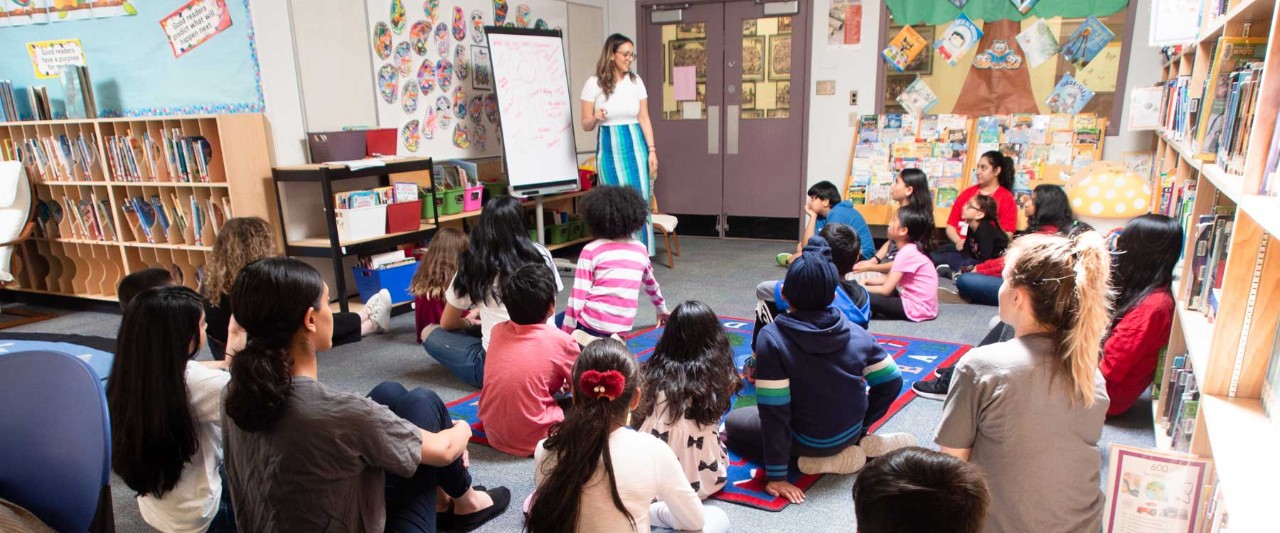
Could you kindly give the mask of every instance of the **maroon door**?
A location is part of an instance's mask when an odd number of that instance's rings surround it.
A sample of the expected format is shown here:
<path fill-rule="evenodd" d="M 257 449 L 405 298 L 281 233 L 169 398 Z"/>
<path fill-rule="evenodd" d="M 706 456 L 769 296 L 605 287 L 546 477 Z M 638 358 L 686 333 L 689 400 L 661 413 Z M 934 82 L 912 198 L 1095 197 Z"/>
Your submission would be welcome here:
<path fill-rule="evenodd" d="M 638 20 L 642 75 L 646 84 L 660 162 L 655 192 L 663 212 L 714 219 L 714 235 L 739 237 L 776 236 L 779 225 L 788 239 L 798 232 L 804 182 L 805 96 L 809 17 L 808 1 L 763 3 L 752 1 L 711 2 L 672 4 L 667 0 L 640 0 Z"/>

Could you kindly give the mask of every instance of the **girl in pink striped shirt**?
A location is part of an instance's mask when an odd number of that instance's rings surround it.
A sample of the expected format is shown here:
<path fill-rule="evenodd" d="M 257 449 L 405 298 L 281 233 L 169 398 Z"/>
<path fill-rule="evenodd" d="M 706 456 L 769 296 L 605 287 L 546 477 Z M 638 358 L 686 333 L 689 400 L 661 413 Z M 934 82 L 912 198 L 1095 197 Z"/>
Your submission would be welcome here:
<path fill-rule="evenodd" d="M 579 257 L 573 288 L 564 313 L 557 317 L 557 324 L 566 332 L 571 333 L 576 329 L 597 337 L 628 332 L 632 327 L 637 311 L 640 292 L 645 291 L 654 306 L 659 326 L 664 324 L 669 314 L 655 277 L 646 246 L 632 235 L 644 226 L 648 216 L 646 203 L 635 190 L 625 187 L 603 186 L 592 189 L 584 199 L 584 217 L 596 239 L 585 246 Z"/>

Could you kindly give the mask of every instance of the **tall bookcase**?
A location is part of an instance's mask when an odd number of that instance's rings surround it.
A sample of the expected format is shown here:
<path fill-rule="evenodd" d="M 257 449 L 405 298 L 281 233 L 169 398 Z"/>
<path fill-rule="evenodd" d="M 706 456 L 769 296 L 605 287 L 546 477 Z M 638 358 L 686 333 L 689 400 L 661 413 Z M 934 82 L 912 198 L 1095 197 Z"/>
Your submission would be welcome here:
<path fill-rule="evenodd" d="M 1162 65 L 1163 80 L 1189 75 L 1189 98 L 1198 98 L 1211 68 L 1219 37 L 1266 37 L 1268 41 L 1255 115 L 1239 174 L 1228 173 L 1221 164 L 1197 156 L 1195 144 L 1172 130 L 1161 130 L 1155 152 L 1156 169 L 1167 173 L 1172 183 L 1194 182 L 1196 197 L 1190 209 L 1191 229 L 1199 216 L 1211 213 L 1218 206 L 1236 207 L 1216 316 L 1212 321 L 1200 312 L 1187 309 L 1186 285 L 1193 276 L 1191 260 L 1185 260 L 1176 286 L 1177 306 L 1168 354 L 1186 354 L 1201 392 L 1190 451 L 1214 458 L 1232 531 L 1272 531 L 1273 482 L 1280 477 L 1280 426 L 1268 419 L 1259 400 L 1280 314 L 1280 259 L 1280 198 L 1259 195 L 1267 154 L 1280 108 L 1280 39 L 1275 0 L 1229 0 L 1223 17 L 1209 15 L 1222 0 L 1206 0 L 1199 39 L 1184 44 L 1181 52 Z M 1194 248 L 1194 231 L 1189 231 L 1184 255 L 1190 257 Z M 1164 393 L 1154 407 L 1158 416 L 1169 395 Z M 1157 442 L 1164 436 L 1157 426 Z"/>
<path fill-rule="evenodd" d="M 28 169 L 38 199 L 48 205 L 56 202 L 62 211 L 60 222 L 51 212 L 41 234 L 20 246 L 14 260 L 15 283 L 5 289 L 115 302 L 119 279 L 132 272 L 155 266 L 172 271 L 187 287 L 197 288 L 215 238 L 213 204 L 224 216 L 258 216 L 279 227 L 274 201 L 266 124 L 261 113 L 195 116 L 45 121 L 0 123 L 0 145 L 11 149 L 0 151 L 0 157 L 31 158 L 31 150 L 11 150 L 32 141 L 57 149 L 63 136 L 73 144 L 85 139 L 80 151 L 68 150 L 62 157 L 70 171 Z M 177 164 L 171 169 L 162 147 L 164 137 L 202 138 L 208 143 L 208 158 L 190 178 L 183 177 Z M 166 232 L 157 221 L 148 235 L 127 216 L 123 206 L 133 198 L 154 198 L 162 202 L 169 218 L 173 219 L 180 204 L 186 218 L 184 229 L 172 219 Z M 120 151 L 109 155 L 108 137 L 128 137 L 136 140 L 138 177 L 127 179 L 118 164 Z M 99 237 L 81 232 L 68 205 L 81 206 L 81 199 L 103 207 L 95 215 L 112 229 L 108 232 L 99 231 Z M 197 228 L 192 212 L 193 201 L 206 212 L 204 224 Z"/>

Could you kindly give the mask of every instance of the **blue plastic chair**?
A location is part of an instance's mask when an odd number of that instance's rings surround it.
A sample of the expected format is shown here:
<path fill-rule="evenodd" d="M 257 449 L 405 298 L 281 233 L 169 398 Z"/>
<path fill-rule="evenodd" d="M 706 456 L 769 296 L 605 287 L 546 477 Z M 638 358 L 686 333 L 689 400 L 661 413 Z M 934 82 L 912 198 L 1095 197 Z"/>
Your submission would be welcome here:
<path fill-rule="evenodd" d="M 103 489 L 109 485 L 111 448 L 109 415 L 103 387 L 98 377 L 87 363 L 66 353 L 47 351 L 30 351 L 0 355 L 0 496 L 25 508 L 56 531 L 81 532 L 89 530 L 101 500 L 110 506 L 109 492 Z"/>

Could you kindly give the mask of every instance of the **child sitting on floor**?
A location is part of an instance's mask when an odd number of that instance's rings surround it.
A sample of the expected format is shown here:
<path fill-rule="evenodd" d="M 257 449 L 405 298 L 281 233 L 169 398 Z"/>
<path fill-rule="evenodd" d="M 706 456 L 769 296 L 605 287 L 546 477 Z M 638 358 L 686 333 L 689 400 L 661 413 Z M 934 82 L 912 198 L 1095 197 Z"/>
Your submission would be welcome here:
<path fill-rule="evenodd" d="M 876 457 L 898 448 L 916 444 L 911 434 L 866 435 L 866 429 L 884 416 L 901 390 L 902 377 L 894 361 L 867 331 L 853 325 L 840 312 L 830 307 L 839 280 L 824 239 L 819 238 L 789 267 L 782 293 L 792 309 L 764 328 L 757 342 L 757 407 L 745 407 L 731 411 L 726 421 L 727 445 L 745 459 L 764 463 L 767 482 L 766 491 L 795 503 L 804 502 L 804 491 L 788 482 L 791 459 L 799 457 L 798 467 L 804 473 L 856 473 L 865 463 L 867 456 Z"/>
<path fill-rule="evenodd" d="M 938 274 L 928 255 L 934 230 L 932 213 L 909 206 L 900 208 L 887 226 L 889 238 L 897 244 L 899 250 L 891 270 L 885 277 L 865 280 L 871 301 L 870 306 L 873 316 L 917 322 L 935 319 L 938 313 Z"/>
<path fill-rule="evenodd" d="M 937 267 L 937 272 L 940 276 L 951 277 L 965 269 L 1002 255 L 1009 242 L 1009 237 L 999 226 L 996 200 L 990 196 L 975 195 L 964 205 L 962 217 L 967 226 L 968 230 L 960 250 L 948 250 L 944 248 L 933 255 L 934 259 L 943 261 Z"/>
<path fill-rule="evenodd" d="M 675 453 L 691 486 L 703 500 L 719 491 L 727 481 L 728 458 L 719 440 L 719 424 L 722 416 L 730 409 L 733 395 L 740 384 L 727 334 L 719 319 L 711 308 L 699 301 L 688 301 L 675 308 L 651 357 L 643 366 L 643 382 L 647 385 L 639 406 L 633 413 L 633 424 L 639 424 L 639 432 L 651 434 L 667 443 Z"/>
<path fill-rule="evenodd" d="M 535 454 L 535 492 L 525 528 L 532 533 L 571 531 L 650 531 L 650 526 L 715 533 L 729 531 L 728 517 L 720 508 L 704 506 L 686 478 L 673 451 L 653 436 L 626 428 L 626 420 L 641 398 L 639 368 L 633 356 L 620 341 L 604 338 L 587 345 L 575 364 L 572 378 L 574 407 L 563 422 L 553 427 L 548 438 L 538 444 Z"/>
<path fill-rule="evenodd" d="M 126 310 L 132 299 L 137 295 L 149 289 L 158 287 L 175 285 L 176 283 L 171 273 L 167 270 L 159 268 L 147 268 L 131 273 L 123 278 L 118 285 L 117 294 L 120 306 L 122 311 Z"/>
<path fill-rule="evenodd" d="M 849 200 L 842 201 L 839 189 L 829 181 L 821 181 L 810 188 L 807 192 L 807 198 L 804 205 L 804 211 L 808 219 L 802 238 L 797 244 L 795 253 L 780 253 L 775 257 L 779 266 L 787 266 L 798 256 L 809 239 L 818 234 L 827 223 L 840 223 L 852 227 L 860 236 L 860 253 L 862 257 L 871 257 L 875 252 L 873 238 L 864 219 Z"/>
<path fill-rule="evenodd" d="M 592 189 L 584 199 L 584 217 L 596 239 L 586 245 L 579 256 L 573 288 L 564 312 L 557 317 L 557 323 L 567 334 L 579 330 L 595 338 L 628 332 L 634 323 L 641 289 L 648 295 L 655 309 L 658 326 L 664 324 L 669 315 L 644 244 L 631 236 L 644 225 L 648 215 L 647 204 L 633 188 L 603 185 Z"/>
<path fill-rule="evenodd" d="M 853 497 L 858 533 L 923 532 L 977 533 L 982 532 L 990 497 L 982 472 L 972 465 L 945 454 L 918 447 L 909 447 L 894 451 L 868 464 L 858 476 L 853 486 Z"/>
<path fill-rule="evenodd" d="M 890 191 L 890 196 L 899 207 L 913 206 L 923 210 L 932 216 L 933 210 L 933 200 L 930 193 L 928 178 L 922 170 L 915 168 L 906 168 L 901 171 L 891 186 Z M 872 272 L 887 274 L 890 270 L 898 249 L 896 243 L 888 239 L 874 255 L 868 256 L 854 265 L 853 271 L 860 274 Z"/>
<path fill-rule="evenodd" d="M 527 457 L 532 455 L 538 442 L 547 436 L 548 428 L 564 420 L 564 414 L 553 395 L 566 386 L 580 347 L 570 336 L 546 322 L 554 312 L 556 289 L 552 274 L 542 262 L 523 265 L 509 277 L 502 289 L 510 320 L 500 323 L 493 328 L 484 368 L 483 396 L 480 402 L 479 417 L 483 422 L 489 442 L 495 449 L 514 455 Z"/>
<path fill-rule="evenodd" d="M 439 230 L 430 241 L 426 254 L 419 263 L 408 290 L 414 297 L 415 331 L 418 343 L 422 343 L 422 332 L 427 325 L 439 324 L 445 308 L 445 293 L 458 269 L 458 260 L 461 254 L 468 246 L 468 238 L 463 232 L 455 228 L 447 227 Z"/>

